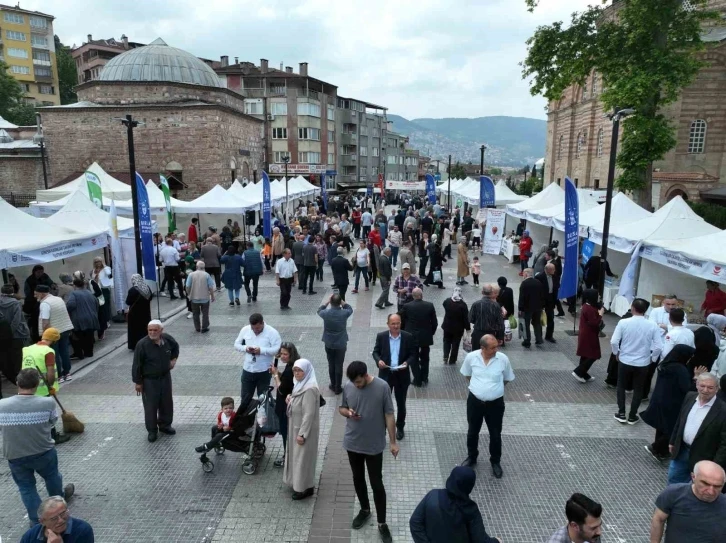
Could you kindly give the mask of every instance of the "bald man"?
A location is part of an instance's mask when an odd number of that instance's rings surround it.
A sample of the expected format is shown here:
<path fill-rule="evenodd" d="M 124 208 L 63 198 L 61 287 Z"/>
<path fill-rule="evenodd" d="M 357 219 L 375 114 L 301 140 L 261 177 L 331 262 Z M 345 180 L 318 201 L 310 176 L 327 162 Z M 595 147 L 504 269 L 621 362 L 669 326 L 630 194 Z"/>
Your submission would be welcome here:
<path fill-rule="evenodd" d="M 174 435 L 177 431 L 172 427 L 173 413 L 172 384 L 170 372 L 175 366 L 179 353 L 179 346 L 172 336 L 163 332 L 163 324 L 158 320 L 151 320 L 147 326 L 148 335 L 140 340 L 135 347 L 132 369 L 132 379 L 135 384 L 136 393 L 141 395 L 144 407 L 146 429 L 148 433 L 148 441 L 153 442 L 157 440 L 159 432 L 169 435 Z"/>
<path fill-rule="evenodd" d="M 545 340 L 551 343 L 557 343 L 553 336 L 554 328 L 554 311 L 558 297 L 560 282 L 559 278 L 556 274 L 556 268 L 554 264 L 548 263 L 545 267 L 544 271 L 536 274 L 534 279 L 538 279 L 543 286 L 544 294 L 544 310 L 546 315 L 547 321 L 545 336 Z"/>
<path fill-rule="evenodd" d="M 423 300 L 423 291 L 419 288 L 414 288 L 412 292 L 412 301 L 402 307 L 400 311 L 402 329 L 415 337 L 417 348 L 417 361 L 412 365 L 413 379 L 413 384 L 416 388 L 428 384 L 430 353 L 430 349 L 433 344 L 434 337 L 438 323 L 436 311 L 432 303 Z"/>

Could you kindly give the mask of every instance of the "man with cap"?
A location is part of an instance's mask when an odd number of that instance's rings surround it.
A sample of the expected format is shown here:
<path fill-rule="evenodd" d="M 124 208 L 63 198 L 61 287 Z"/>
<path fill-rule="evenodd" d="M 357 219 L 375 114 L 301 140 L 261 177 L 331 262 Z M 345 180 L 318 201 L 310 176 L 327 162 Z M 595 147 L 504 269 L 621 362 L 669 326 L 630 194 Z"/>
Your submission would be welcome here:
<path fill-rule="evenodd" d="M 5 284 L 0 289 L 0 370 L 7 379 L 14 384 L 16 376 L 21 368 L 23 346 L 29 342 L 30 332 L 27 323 L 23 317 L 22 306 L 21 302 L 14 296 L 15 292 L 12 284 Z M 3 394 L 0 387 L 0 400 Z"/>
<path fill-rule="evenodd" d="M 411 274 L 411 267 L 408 263 L 402 264 L 401 274 L 394 280 L 393 289 L 397 294 L 398 302 L 398 312 L 407 303 L 413 300 L 413 290 L 416 288 L 422 289 L 422 283 L 418 276 Z"/>
<path fill-rule="evenodd" d="M 36 369 L 40 375 L 40 383 L 37 388 L 35 394 L 38 396 L 47 397 L 56 393 L 60 386 L 56 370 L 56 359 L 53 347 L 59 340 L 61 336 L 58 330 L 54 328 L 48 328 L 43 333 L 42 339 L 35 344 L 22 348 L 22 369 Z M 56 444 L 64 443 L 71 438 L 66 434 L 58 434 L 54 426 L 51 430 L 51 435 Z"/>
<path fill-rule="evenodd" d="M 163 333 L 163 324 L 158 320 L 151 320 L 147 326 L 148 335 L 140 340 L 135 347 L 132 369 L 132 377 L 137 394 L 141 394 L 144 407 L 146 429 L 148 433 L 148 441 L 153 442 L 157 440 L 159 432 L 169 435 L 174 435 L 177 431 L 172 427 L 173 413 L 172 384 L 170 372 L 175 366 L 179 353 L 179 345 L 171 335 Z"/>
<path fill-rule="evenodd" d="M 70 373 L 71 365 L 69 349 L 70 343 L 70 335 L 74 327 L 65 304 L 61 298 L 50 294 L 50 288 L 45 285 L 38 285 L 35 289 L 35 297 L 40 305 L 39 311 L 38 328 L 41 335 L 47 328 L 55 328 L 61 336 L 54 344 L 54 348 L 59 382 L 70 381 L 71 377 Z"/>

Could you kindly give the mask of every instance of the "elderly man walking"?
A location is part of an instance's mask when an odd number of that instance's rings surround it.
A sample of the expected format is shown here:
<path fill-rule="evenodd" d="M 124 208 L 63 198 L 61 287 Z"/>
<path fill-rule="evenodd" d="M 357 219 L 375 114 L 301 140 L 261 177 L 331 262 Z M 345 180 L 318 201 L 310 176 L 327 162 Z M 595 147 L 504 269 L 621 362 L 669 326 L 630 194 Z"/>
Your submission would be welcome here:
<path fill-rule="evenodd" d="M 205 333 L 209 331 L 209 317 L 210 301 L 215 302 L 215 296 L 214 292 L 215 286 L 213 279 L 205 270 L 205 263 L 201 260 L 196 263 L 196 270 L 188 275 L 186 281 L 186 289 L 191 302 L 194 327 L 197 332 Z M 201 314 L 201 323 L 200 320 L 200 312 Z"/>
<path fill-rule="evenodd" d="M 351 262 L 343 256 L 344 248 L 339 246 L 335 250 L 337 255 L 331 260 L 330 265 L 333 277 L 333 286 L 337 288 L 342 299 L 345 300 L 346 293 L 349 285 L 349 277 L 348 272 L 353 271 L 353 267 Z"/>
<path fill-rule="evenodd" d="M 479 341 L 484 335 L 488 334 L 492 335 L 501 343 L 504 337 L 504 320 L 502 314 L 502 307 L 495 301 L 498 293 L 498 288 L 491 284 L 485 284 L 482 289 L 482 298 L 472 304 L 469 313 L 469 320 L 473 327 L 472 336 L 471 340 L 473 345 L 479 345 Z"/>
<path fill-rule="evenodd" d="M 554 328 L 554 310 L 556 305 L 560 282 L 559 278 L 556 274 L 556 267 L 552 262 L 545 265 L 544 271 L 535 275 L 535 278 L 542 284 L 544 291 L 544 308 L 547 321 L 544 340 L 553 343 L 557 343 L 553 336 Z"/>
<path fill-rule="evenodd" d="M 135 347 L 132 369 L 132 380 L 135 385 L 136 392 L 141 395 L 144 408 L 145 422 L 149 442 L 156 442 L 159 432 L 169 435 L 173 435 L 177 432 L 171 425 L 173 421 L 173 404 L 171 371 L 175 367 L 179 354 L 179 346 L 176 340 L 170 335 L 163 332 L 163 324 L 158 320 L 151 320 L 147 327 L 148 335 L 140 340 Z"/>
<path fill-rule="evenodd" d="M 214 277 L 217 292 L 221 291 L 221 266 L 220 259 L 222 255 L 220 247 L 216 244 L 212 238 L 207 238 L 205 243 L 200 250 L 200 256 L 205 266 L 207 272 Z"/>
<path fill-rule="evenodd" d="M 417 388 L 428 384 L 428 380 L 430 360 L 430 350 L 438 324 L 435 308 L 432 303 L 423 300 L 423 291 L 419 288 L 415 288 L 412 293 L 413 300 L 402 307 L 400 311 L 402 329 L 412 335 L 415 339 L 416 360 L 411 366 L 413 374 L 413 385 Z"/>
<path fill-rule="evenodd" d="M 485 421 L 489 434 L 489 443 L 490 461 L 495 478 L 502 478 L 503 472 L 500 464 L 502 449 L 501 435 L 505 408 L 504 399 L 504 388 L 507 383 L 513 381 L 515 377 L 508 357 L 498 351 L 498 341 L 493 335 L 487 334 L 480 339 L 480 350 L 473 351 L 467 355 L 460 371 L 467 379 L 469 394 L 467 400 L 467 420 L 468 424 L 467 443 L 468 456 L 461 465 L 471 467 L 477 463 L 478 455 L 479 432 Z"/>
<path fill-rule="evenodd" d="M 60 338 L 53 346 L 56 357 L 57 373 L 60 382 L 71 380 L 71 365 L 69 349 L 70 343 L 70 335 L 74 327 L 65 304 L 61 298 L 51 295 L 46 285 L 38 285 L 35 290 L 35 296 L 40 304 L 38 326 L 39 333 L 42 337 L 44 331 L 49 328 L 55 328 L 60 334 Z"/>
<path fill-rule="evenodd" d="M 292 289 L 298 276 L 298 268 L 295 262 L 291 257 L 292 254 L 290 249 L 285 249 L 282 254 L 282 258 L 277 261 L 275 268 L 276 283 L 280 289 L 280 306 L 282 310 L 290 309 L 289 304 Z"/>
<path fill-rule="evenodd" d="M 253 313 L 249 318 L 249 325 L 242 328 L 234 343 L 235 350 L 244 354 L 244 364 L 241 379 L 241 399 L 240 406 L 247 406 L 255 394 L 259 395 L 266 392 L 271 379 L 270 369 L 279 351 L 281 343 L 281 337 L 277 330 L 264 322 L 263 316 L 259 313 Z M 277 263 L 283 262 L 284 258 Z"/>
<path fill-rule="evenodd" d="M 397 295 L 397 310 L 400 312 L 403 306 L 413 300 L 412 294 L 414 289 L 418 288 L 421 289 L 423 285 L 419 277 L 411 273 L 411 269 L 410 264 L 406 263 L 401 266 L 401 274 L 394 280 L 393 288 Z"/>
<path fill-rule="evenodd" d="M 394 305 L 389 301 L 389 297 L 392 275 L 392 270 L 390 258 L 391 252 L 391 247 L 386 247 L 381 253 L 378 265 L 378 270 L 382 291 L 375 305 L 377 308 L 381 309 Z"/>
<path fill-rule="evenodd" d="M 323 319 L 323 332 L 322 339 L 324 343 L 329 369 L 330 388 L 336 395 L 342 393 L 342 382 L 343 368 L 348 339 L 347 326 L 347 320 L 353 313 L 352 307 L 344 301 L 339 294 L 333 294 L 327 304 L 321 305 L 316 314 Z"/>
<path fill-rule="evenodd" d="M 24 505 L 31 523 L 35 524 L 39 522 L 38 511 L 41 501 L 36 486 L 36 473 L 43 478 L 49 494 L 53 496 L 62 496 L 68 499 L 74 494 L 75 488 L 73 484 L 63 485 L 62 476 L 58 469 L 58 458 L 51 432 L 57 420 L 56 403 L 52 398 L 35 395 L 40 382 L 40 375 L 36 368 L 27 368 L 20 371 L 17 376 L 18 395 L 0 401 L 0 425 L 3 435 L 3 455 L 7 459 L 13 479 L 18 487 Z"/>

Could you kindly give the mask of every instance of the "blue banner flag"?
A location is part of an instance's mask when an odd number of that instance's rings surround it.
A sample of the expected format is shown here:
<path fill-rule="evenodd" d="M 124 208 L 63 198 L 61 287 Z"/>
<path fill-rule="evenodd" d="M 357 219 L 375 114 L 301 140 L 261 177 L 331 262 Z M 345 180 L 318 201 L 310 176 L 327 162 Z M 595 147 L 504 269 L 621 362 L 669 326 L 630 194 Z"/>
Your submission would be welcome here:
<path fill-rule="evenodd" d="M 328 199 L 326 185 L 326 174 L 321 174 L 320 177 L 320 183 L 323 202 L 323 205 L 327 213 L 328 202 Z"/>
<path fill-rule="evenodd" d="M 136 171 L 136 188 L 140 235 L 140 239 L 142 255 L 143 274 L 145 279 L 151 281 L 156 281 L 156 265 L 154 251 L 152 225 L 152 221 L 147 190 L 143 179 L 140 174 Z"/>
<path fill-rule="evenodd" d="M 582 263 L 584 266 L 592 256 L 594 251 L 595 243 L 591 240 L 588 239 L 583 241 L 582 245 L 581 254 L 583 259 Z"/>
<path fill-rule="evenodd" d="M 565 182 L 565 258 L 560 286 L 558 294 L 559 299 L 576 296 L 578 283 L 579 221 L 579 204 L 577 190 L 573 182 L 566 176 Z"/>
<path fill-rule="evenodd" d="M 373 193 L 373 188 L 372 184 L 368 184 L 367 187 L 366 194 L 368 197 L 372 197 Z"/>
<path fill-rule="evenodd" d="M 429 204 L 436 204 L 436 191 L 435 193 L 436 185 L 435 180 L 433 174 L 426 174 L 425 178 L 426 182 L 426 191 Z"/>
<path fill-rule="evenodd" d="M 262 205 L 263 223 L 263 236 L 266 238 L 272 238 L 271 217 L 271 190 L 269 178 L 267 173 L 263 171 L 262 174 L 263 201 Z"/>
<path fill-rule="evenodd" d="M 434 177 L 434 178 L 437 183 L 441 181 L 441 175 L 440 173 L 436 173 Z"/>
<path fill-rule="evenodd" d="M 480 176 L 480 209 L 485 208 L 491 206 L 495 206 L 495 191 L 494 184 L 491 178 L 487 176 Z"/>

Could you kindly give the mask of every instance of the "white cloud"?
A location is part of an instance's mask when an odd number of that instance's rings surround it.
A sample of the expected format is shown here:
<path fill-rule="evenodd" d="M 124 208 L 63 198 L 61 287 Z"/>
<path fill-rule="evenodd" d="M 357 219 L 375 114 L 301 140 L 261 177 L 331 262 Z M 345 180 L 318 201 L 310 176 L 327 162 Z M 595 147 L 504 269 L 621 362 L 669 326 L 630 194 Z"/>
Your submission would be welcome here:
<path fill-rule="evenodd" d="M 173 45 L 205 58 L 218 58 L 222 54 L 257 63 L 266 57 L 274 67 L 281 62 L 296 68 L 299 62 L 308 62 L 310 76 L 338 85 L 340 94 L 387 106 L 390 112 L 409 117 L 475 117 L 491 115 L 510 115 L 544 118 L 544 99 L 530 96 L 519 65 L 526 53 L 525 41 L 539 25 L 569 19 L 571 13 L 599 0 L 542 0 L 534 14 L 527 13 L 524 0 L 347 0 L 267 0 L 264 4 L 255 0 L 152 0 L 121 3 L 110 0 L 23 0 L 22 7 L 55 15 L 54 29 L 64 43 L 80 45 L 89 33 L 97 39 L 127 35 L 131 41 L 149 42 L 158 37 Z"/>

